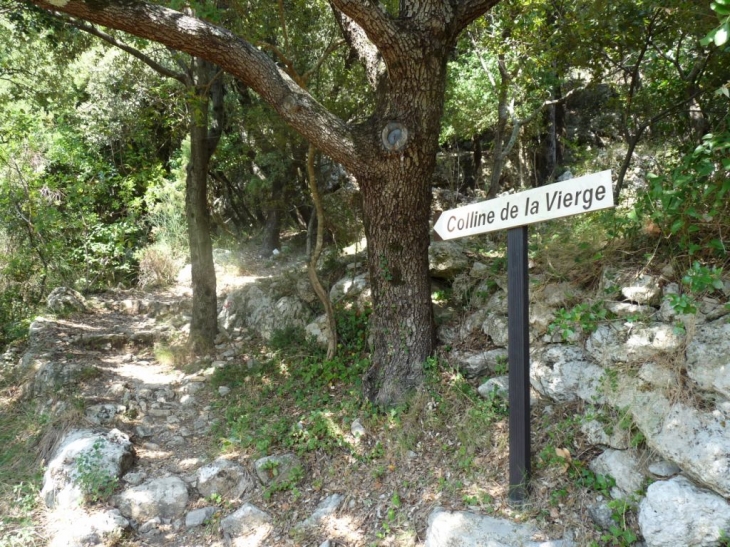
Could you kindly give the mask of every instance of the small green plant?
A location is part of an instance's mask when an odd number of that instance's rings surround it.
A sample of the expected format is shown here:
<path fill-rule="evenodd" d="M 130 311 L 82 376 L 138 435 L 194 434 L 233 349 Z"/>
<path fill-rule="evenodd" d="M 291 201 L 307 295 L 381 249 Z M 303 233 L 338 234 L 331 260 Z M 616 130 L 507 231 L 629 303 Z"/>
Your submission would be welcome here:
<path fill-rule="evenodd" d="M 612 512 L 611 518 L 616 523 L 610 526 L 606 533 L 601 535 L 601 539 L 607 545 L 619 547 L 628 547 L 634 544 L 638 539 L 636 535 L 629 527 L 627 521 L 627 516 L 634 507 L 634 505 L 628 501 L 623 499 L 615 499 L 607 503 Z"/>
<path fill-rule="evenodd" d="M 387 257 L 383 253 L 379 257 L 379 267 L 382 274 L 383 279 L 387 281 L 393 281 L 393 275 L 390 270 Z"/>
<path fill-rule="evenodd" d="M 273 464 L 268 468 L 275 478 L 267 487 L 263 494 L 264 499 L 269 500 L 274 492 L 281 492 L 291 490 L 294 497 L 297 499 L 301 496 L 301 492 L 295 487 L 304 477 L 304 470 L 301 465 L 297 465 L 288 470 L 285 476 L 278 477 L 278 462 L 272 462 L 270 461 L 266 464 Z"/>
<path fill-rule="evenodd" d="M 589 334 L 595 331 L 599 323 L 607 318 L 608 311 L 605 307 L 603 302 L 598 302 L 593 304 L 585 303 L 579 304 L 569 310 L 562 308 L 556 312 L 555 320 L 550 324 L 549 329 L 550 335 L 558 331 L 564 341 L 570 340 L 576 333 Z"/>
<path fill-rule="evenodd" d="M 76 479 L 84 495 L 85 501 L 89 503 L 94 503 L 99 501 L 103 501 L 109 498 L 115 489 L 118 483 L 118 477 L 114 476 L 104 464 L 103 457 L 103 451 L 106 441 L 102 439 L 99 439 L 94 442 L 91 449 L 80 454 L 76 460 Z"/>
<path fill-rule="evenodd" d="M 685 294 L 669 294 L 668 297 L 669 304 L 676 313 L 682 315 L 688 315 L 697 313 L 697 308 L 695 304 L 695 300 L 688 294 L 684 293 Z"/>

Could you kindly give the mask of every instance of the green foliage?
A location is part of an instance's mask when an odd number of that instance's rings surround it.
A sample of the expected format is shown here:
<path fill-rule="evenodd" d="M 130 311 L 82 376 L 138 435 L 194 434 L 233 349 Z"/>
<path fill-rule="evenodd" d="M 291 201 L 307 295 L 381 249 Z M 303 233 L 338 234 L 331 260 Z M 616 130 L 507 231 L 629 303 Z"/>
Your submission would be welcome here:
<path fill-rule="evenodd" d="M 118 484 L 118 477 L 114 476 L 104 463 L 103 449 L 106 441 L 102 439 L 95 441 L 91 449 L 83 452 L 77 457 L 75 465 L 75 477 L 84 495 L 86 502 L 95 503 L 100 501 L 104 501 L 110 497 Z"/>
<path fill-rule="evenodd" d="M 558 331 L 564 341 L 569 341 L 577 333 L 585 335 L 589 334 L 595 331 L 599 323 L 607 318 L 608 312 L 603 302 L 598 302 L 593 304 L 587 303 L 582 303 L 575 306 L 569 310 L 562 308 L 556 312 L 555 319 L 549 326 L 549 332 L 552 334 Z"/>
<path fill-rule="evenodd" d="M 730 0 L 714 0 L 710 5 L 711 9 L 716 13 L 720 21 L 720 25 L 710 31 L 701 41 L 702 46 L 706 46 L 713 42 L 718 47 L 722 47 L 728 40 L 730 33 Z M 727 95 L 727 87 L 725 87 L 725 92 Z"/>
<path fill-rule="evenodd" d="M 690 314 L 695 314 L 697 311 L 697 298 L 703 295 L 724 290 L 724 283 L 722 277 L 722 268 L 715 266 L 710 267 L 701 264 L 697 261 L 694 261 L 691 267 L 682 278 L 682 285 L 686 288 L 686 292 L 679 294 L 670 294 L 668 297 L 670 305 L 675 312 L 681 315 Z"/>
<path fill-rule="evenodd" d="M 275 331 L 269 343 L 278 356 L 253 369 L 228 367 L 217 371 L 213 378 L 214 385 L 225 385 L 247 391 L 247 396 L 241 398 L 240 404 L 226 408 L 226 443 L 236 444 L 264 455 L 278 447 L 294 450 L 301 453 L 319 450 L 350 449 L 344 433 L 344 421 L 348 413 L 360 406 L 361 376 L 369 365 L 366 351 L 367 337 L 367 321 L 370 311 L 336 309 L 340 345 L 334 358 L 327 361 L 325 350 L 312 341 L 306 340 L 302 329 L 290 329 Z M 282 413 L 279 402 L 285 400 L 291 407 L 290 413 Z"/>
<path fill-rule="evenodd" d="M 716 259 L 727 255 L 726 236 L 730 227 L 730 200 L 727 195 L 730 190 L 730 156 L 730 132 L 705 135 L 701 144 L 688 153 L 676 164 L 648 177 L 649 186 L 646 192 L 641 194 L 630 217 L 643 222 L 649 220 L 660 230 L 663 242 L 671 251 L 696 257 Z"/>

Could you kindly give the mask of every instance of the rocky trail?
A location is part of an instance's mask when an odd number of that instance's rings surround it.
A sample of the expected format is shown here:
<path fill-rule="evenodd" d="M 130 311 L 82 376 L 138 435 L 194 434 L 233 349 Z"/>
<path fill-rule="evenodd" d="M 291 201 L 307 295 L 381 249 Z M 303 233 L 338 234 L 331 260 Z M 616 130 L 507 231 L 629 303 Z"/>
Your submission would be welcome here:
<path fill-rule="evenodd" d="M 515 509 L 507 500 L 506 323 L 506 290 L 485 278 L 486 267 L 455 244 L 432 248 L 432 276 L 476 287 L 471 305 L 457 313 L 448 303 L 436 302 L 442 361 L 429 387 L 399 414 L 372 411 L 350 392 L 360 371 L 341 381 L 347 367 L 328 372 L 301 352 L 287 363 L 270 350 L 272 335 L 287 325 L 321 338 L 322 316 L 315 317 L 314 297 L 299 261 L 263 262 L 256 271 L 219 272 L 219 336 L 214 354 L 195 359 L 181 350 L 189 322 L 190 290 L 184 280 L 168 292 L 111 291 L 85 300 L 73 290 L 58 288 L 49 299 L 50 314 L 31 323 L 27 345 L 10 347 L 0 359 L 3 369 L 18 369 L 25 380 L 6 388 L 4 394 L 35 405 L 33 412 L 49 424 L 31 456 L 43 465 L 39 534 L 50 547 L 137 546 L 476 547 L 552 547 L 616 545 L 722 545 L 730 526 L 730 436 L 727 431 L 730 340 L 730 279 L 723 278 L 723 289 L 699 299 L 694 315 L 678 315 L 671 303 L 678 288 L 671 271 L 639 276 L 606 268 L 603 277 L 613 279 L 609 295 L 593 305 L 605 308 L 605 317 L 584 333 L 549 328 L 586 294 L 572 283 L 543 280 L 531 293 L 532 504 Z M 331 299 L 348 303 L 352 320 L 370 296 L 362 259 L 356 256 L 341 266 L 344 277 L 331 279 Z"/>

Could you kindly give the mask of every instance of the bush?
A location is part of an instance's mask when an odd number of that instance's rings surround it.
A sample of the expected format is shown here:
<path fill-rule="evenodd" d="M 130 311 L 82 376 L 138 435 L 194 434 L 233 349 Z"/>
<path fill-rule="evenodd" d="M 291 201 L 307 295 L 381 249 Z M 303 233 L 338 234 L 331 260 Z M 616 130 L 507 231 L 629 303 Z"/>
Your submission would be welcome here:
<path fill-rule="evenodd" d="M 702 143 L 684 157 L 673 167 L 648 177 L 648 190 L 639 197 L 631 217 L 650 225 L 659 232 L 672 251 L 709 259 L 727 256 L 726 235 L 730 229 L 730 200 L 727 195 L 730 190 L 730 159 L 727 154 L 730 149 L 730 130 L 722 133 L 705 135 Z"/>
<path fill-rule="evenodd" d="M 163 245 L 158 245 L 154 244 L 138 251 L 137 256 L 139 260 L 138 285 L 143 288 L 158 287 L 163 287 L 172 284 L 176 279 L 180 266 L 178 262 L 172 255 L 171 251 Z"/>

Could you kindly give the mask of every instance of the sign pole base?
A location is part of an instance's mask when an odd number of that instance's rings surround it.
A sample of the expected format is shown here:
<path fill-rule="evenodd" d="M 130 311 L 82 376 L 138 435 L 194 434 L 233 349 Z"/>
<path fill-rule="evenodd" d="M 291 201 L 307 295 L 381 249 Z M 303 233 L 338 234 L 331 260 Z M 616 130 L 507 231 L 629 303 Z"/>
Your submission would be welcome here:
<path fill-rule="evenodd" d="M 516 505 L 522 505 L 527 501 L 529 494 L 529 481 L 531 472 L 530 457 L 530 395 L 529 368 L 530 364 L 529 351 L 529 294 L 527 240 L 527 225 L 508 229 L 508 327 L 509 399 L 509 475 L 510 479 L 509 492 L 509 501 Z"/>

